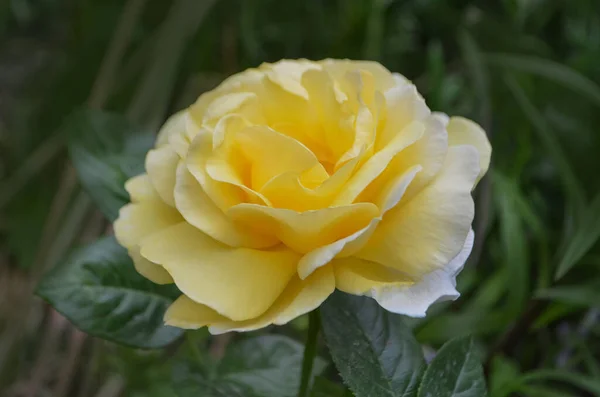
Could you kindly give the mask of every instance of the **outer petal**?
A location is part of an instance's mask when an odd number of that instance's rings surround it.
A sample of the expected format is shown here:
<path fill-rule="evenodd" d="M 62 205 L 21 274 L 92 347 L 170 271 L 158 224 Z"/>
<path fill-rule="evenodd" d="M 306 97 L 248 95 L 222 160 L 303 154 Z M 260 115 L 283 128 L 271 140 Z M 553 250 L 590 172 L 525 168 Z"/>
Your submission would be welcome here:
<path fill-rule="evenodd" d="M 407 200 L 422 190 L 438 173 L 442 167 L 448 148 L 448 139 L 445 124 L 436 117 L 432 116 L 427 118 L 424 122 L 425 128 L 423 136 L 415 142 L 408 146 L 390 161 L 387 167 L 364 191 L 359 199 L 365 199 L 369 201 L 375 200 L 384 191 L 388 188 L 393 181 L 408 170 L 416 165 L 420 165 L 422 168 L 412 182 L 403 196 L 403 200 Z"/>
<path fill-rule="evenodd" d="M 424 100 L 418 93 L 415 86 L 409 83 L 400 85 L 394 87 L 385 92 L 386 108 L 386 116 L 385 124 L 376 138 L 376 151 L 386 146 L 407 126 L 412 122 L 423 120 L 431 113 Z"/>
<path fill-rule="evenodd" d="M 293 61 L 283 60 L 273 64 L 265 64 L 261 65 L 261 69 L 265 70 L 267 75 L 270 80 L 284 89 L 289 92 L 304 98 L 309 97 L 306 90 L 301 83 L 303 74 L 310 70 L 320 70 L 320 65 L 310 61 L 302 59 Z"/>
<path fill-rule="evenodd" d="M 168 118 L 164 125 L 160 130 L 157 137 L 156 143 L 156 147 L 167 145 L 169 142 L 169 136 L 173 134 L 179 134 L 186 130 L 186 126 L 187 110 L 183 110 Z"/>
<path fill-rule="evenodd" d="M 182 292 L 195 301 L 206 305 L 232 320 L 239 321 L 254 318 L 264 313 L 273 303 L 285 288 L 295 272 L 298 255 L 288 250 L 276 250 L 264 251 L 241 248 L 235 249 L 219 243 L 187 223 L 183 222 L 154 234 L 141 242 L 141 253 L 143 257 L 164 267 L 171 275 Z"/>
<path fill-rule="evenodd" d="M 129 204 L 121 208 L 119 212 L 119 218 L 115 221 L 114 226 L 115 235 L 120 244 L 129 249 L 136 247 L 144 237 L 145 237 L 169 227 L 182 221 L 180 214 L 173 208 L 165 204 L 160 200 L 148 200 L 137 203 Z"/>
<path fill-rule="evenodd" d="M 369 225 L 348 237 L 339 240 L 333 243 L 320 247 L 304 255 L 300 261 L 298 267 L 298 273 L 301 278 L 307 277 L 311 272 L 320 267 L 325 265 L 334 258 L 351 256 L 365 246 L 375 231 L 377 226 L 386 212 L 396 206 L 403 196 L 415 176 L 422 168 L 419 164 L 406 171 L 406 172 L 390 182 L 377 198 L 375 202 L 380 210 L 380 216 L 373 219 Z"/>
<path fill-rule="evenodd" d="M 167 310 L 164 316 L 164 320 L 167 325 L 173 326 L 185 329 L 197 329 L 216 322 L 226 321 L 226 318 L 207 306 L 195 302 L 185 295 L 181 295 Z"/>
<path fill-rule="evenodd" d="M 165 322 L 169 325 L 194 329 L 209 325 L 210 333 L 217 334 L 232 331 L 250 331 L 265 327 L 272 324 L 283 324 L 318 307 L 335 289 L 335 282 L 332 267 L 326 267 L 319 270 L 305 280 L 294 277 L 280 296 L 269 310 L 257 318 L 244 321 L 233 321 L 221 315 L 207 306 L 195 302 L 184 295 L 174 302 L 165 314 Z"/>
<path fill-rule="evenodd" d="M 211 324 L 209 331 L 213 334 L 218 334 L 233 331 L 252 331 L 273 324 L 282 325 L 301 315 L 309 312 L 320 306 L 320 304 L 335 290 L 335 280 L 332 268 L 328 266 L 322 268 L 315 272 L 305 280 L 294 277 L 280 297 L 270 309 L 263 315 L 256 319 L 242 322 L 225 321 Z"/>
<path fill-rule="evenodd" d="M 341 60 L 335 59 L 326 59 L 319 62 L 328 73 L 336 80 L 340 80 L 349 72 L 357 70 L 363 70 L 372 74 L 375 79 L 375 89 L 382 92 L 392 87 L 395 83 L 394 79 L 390 71 L 380 64 L 380 63 L 372 61 L 357 61 L 345 59 Z"/>
<path fill-rule="evenodd" d="M 370 203 L 358 203 L 347 206 L 326 208 L 320 210 L 301 212 L 284 209 L 273 208 L 250 204 L 240 204 L 230 208 L 227 214 L 234 220 L 265 235 L 274 235 L 287 246 L 297 252 L 305 253 L 324 245 L 332 243 L 350 235 L 367 226 L 378 213 L 377 207 Z"/>
<path fill-rule="evenodd" d="M 386 287 L 407 287 L 415 284 L 408 276 L 396 270 L 374 262 L 367 261 L 353 257 L 346 258 L 336 259 L 332 262 L 335 272 L 336 284 L 336 288 L 348 293 L 356 295 L 366 295 L 370 296 L 375 292 L 377 288 Z"/>
<path fill-rule="evenodd" d="M 418 282 L 412 285 L 387 285 L 379 287 L 375 287 L 369 294 L 376 299 L 383 308 L 389 311 L 414 317 L 424 317 L 429 306 L 434 303 L 447 300 L 454 300 L 460 295 L 456 288 L 456 276 L 463 266 L 471 252 L 473 246 L 474 234 L 471 229 L 461 250 L 445 267 L 436 270 L 426 275 Z"/>
<path fill-rule="evenodd" d="M 177 165 L 179 161 L 179 155 L 168 145 L 149 151 L 146 157 L 145 167 L 147 171 L 152 184 L 164 202 L 173 207 L 175 206 L 174 198 L 175 178 Z"/>
<path fill-rule="evenodd" d="M 132 202 L 134 203 L 146 200 L 160 200 L 160 198 L 154 189 L 147 174 L 142 174 L 129 179 L 125 184 L 125 189 L 129 194 Z"/>
<path fill-rule="evenodd" d="M 374 218 L 366 227 L 356 232 L 349 236 L 315 249 L 309 252 L 303 256 L 298 265 L 298 274 L 300 278 L 304 279 L 317 269 L 328 264 L 334 258 L 339 255 L 348 255 L 353 253 L 364 245 L 368 240 L 374 231 L 377 225 L 380 221 L 380 218 Z"/>
<path fill-rule="evenodd" d="M 356 254 L 357 257 L 379 263 L 399 270 L 416 279 L 446 265 L 460 250 L 469 231 L 474 211 L 474 204 L 470 193 L 474 182 L 479 172 L 479 158 L 476 150 L 469 146 L 457 146 L 449 148 L 444 167 L 436 179 L 416 196 L 387 213 L 366 246 Z"/>
<path fill-rule="evenodd" d="M 173 283 L 173 279 L 165 269 L 159 265 L 153 263 L 142 257 L 140 253 L 138 248 L 134 248 L 129 250 L 129 255 L 132 259 L 136 269 L 140 274 L 153 282 L 157 284 L 168 284 Z"/>
<path fill-rule="evenodd" d="M 480 162 L 480 172 L 477 180 L 480 180 L 484 176 L 488 169 L 491 157 L 491 146 L 484 130 L 479 125 L 472 121 L 462 117 L 451 117 L 447 126 L 449 146 L 464 145 L 472 145 L 478 150 Z"/>
<path fill-rule="evenodd" d="M 189 172 L 186 167 L 185 163 L 181 161 L 177 170 L 177 180 L 175 188 L 175 200 L 177 209 L 186 220 L 188 222 L 216 240 L 234 247 L 263 248 L 269 247 L 277 244 L 277 239 L 271 238 L 252 232 L 234 224 L 214 203 L 207 195 L 198 182 Z"/>

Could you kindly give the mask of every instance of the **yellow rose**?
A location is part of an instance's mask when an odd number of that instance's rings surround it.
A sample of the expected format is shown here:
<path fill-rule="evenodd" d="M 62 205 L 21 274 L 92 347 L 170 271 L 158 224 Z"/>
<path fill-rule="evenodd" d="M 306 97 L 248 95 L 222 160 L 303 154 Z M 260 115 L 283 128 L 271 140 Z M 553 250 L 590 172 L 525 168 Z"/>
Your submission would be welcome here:
<path fill-rule="evenodd" d="M 412 83 L 375 62 L 328 60 L 320 61 L 280 61 L 234 75 L 215 89 L 202 95 L 196 103 L 168 120 L 146 158 L 146 173 L 131 179 L 126 184 L 132 203 L 122 208 L 114 229 L 119 242 L 127 248 L 140 274 L 157 283 L 175 283 L 183 293 L 165 313 L 165 323 L 186 329 L 207 326 L 212 333 L 253 330 L 272 324 L 283 324 L 318 307 L 336 288 L 352 294 L 372 296 L 388 311 L 422 317 L 431 303 L 458 297 L 454 279 L 468 257 L 473 243 L 471 227 L 474 211 L 471 190 L 489 167 L 491 148 L 483 130 L 470 120 L 432 113 Z"/>

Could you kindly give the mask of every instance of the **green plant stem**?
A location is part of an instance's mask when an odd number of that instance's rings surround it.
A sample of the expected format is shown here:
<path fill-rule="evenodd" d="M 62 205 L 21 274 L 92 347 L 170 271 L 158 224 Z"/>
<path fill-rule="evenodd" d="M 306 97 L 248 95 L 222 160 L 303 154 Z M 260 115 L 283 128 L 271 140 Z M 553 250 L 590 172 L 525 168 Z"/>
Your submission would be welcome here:
<path fill-rule="evenodd" d="M 309 313 L 309 324 L 306 344 L 305 347 L 302 366 L 301 381 L 298 397 L 307 397 L 309 390 L 309 385 L 310 381 L 317 348 L 317 342 L 320 325 L 320 317 L 317 309 Z"/>

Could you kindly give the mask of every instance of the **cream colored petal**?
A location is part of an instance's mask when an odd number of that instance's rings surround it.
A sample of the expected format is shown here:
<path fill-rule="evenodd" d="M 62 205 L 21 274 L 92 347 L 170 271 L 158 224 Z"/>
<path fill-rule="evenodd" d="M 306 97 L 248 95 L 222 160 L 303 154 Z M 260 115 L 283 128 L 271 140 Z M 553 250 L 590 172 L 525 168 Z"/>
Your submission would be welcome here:
<path fill-rule="evenodd" d="M 231 138 L 244 129 L 252 125 L 246 118 L 239 114 L 228 114 L 220 119 L 215 126 L 213 133 L 213 150 L 219 148 L 222 144 L 230 142 Z"/>
<path fill-rule="evenodd" d="M 149 151 L 146 157 L 145 165 L 148 175 L 153 186 L 165 203 L 171 206 L 175 206 L 174 199 L 175 175 L 179 157 L 175 151 L 169 146 L 164 146 Z"/>
<path fill-rule="evenodd" d="M 488 169 L 490 162 L 492 149 L 486 134 L 484 130 L 479 125 L 472 121 L 462 117 L 451 117 L 447 126 L 449 146 L 464 145 L 472 145 L 478 150 L 480 162 L 480 173 L 477 180 L 479 180 L 484 176 Z"/>
<path fill-rule="evenodd" d="M 335 290 L 335 280 L 331 266 L 326 266 L 319 269 L 312 274 L 306 280 L 301 280 L 296 276 L 291 280 L 285 290 L 270 309 L 264 314 L 256 319 L 240 322 L 229 321 L 215 322 L 209 327 L 209 331 L 213 334 L 218 334 L 233 331 L 251 331 L 265 327 L 271 324 L 282 325 L 301 315 L 305 314 L 319 307 L 324 300 Z"/>
<path fill-rule="evenodd" d="M 168 118 L 164 124 L 159 131 L 156 142 L 156 147 L 160 147 L 169 144 L 169 139 L 170 135 L 175 134 L 179 134 L 185 131 L 186 127 L 187 109 L 184 109 Z"/>
<path fill-rule="evenodd" d="M 212 101 L 205 111 L 203 120 L 206 122 L 220 118 L 238 109 L 246 103 L 252 101 L 256 101 L 257 97 L 254 93 L 246 92 L 236 93 L 226 94 L 219 96 Z"/>
<path fill-rule="evenodd" d="M 277 208 L 273 208 L 250 204 L 240 204 L 230 208 L 227 213 L 233 220 L 266 235 L 274 235 L 287 246 L 299 253 L 305 253 L 322 246 L 332 243 L 350 235 L 367 226 L 378 213 L 377 207 L 370 203 L 358 203 L 342 207 L 325 208 L 320 210 L 301 212 Z"/>
<path fill-rule="evenodd" d="M 367 71 L 373 75 L 375 79 L 375 89 L 382 92 L 394 86 L 395 82 L 393 77 L 389 70 L 377 62 L 371 61 L 357 61 L 345 59 L 340 60 L 336 59 L 326 59 L 319 62 L 327 72 L 331 74 L 333 78 L 341 80 L 346 73 L 350 71 L 361 70 Z"/>
<path fill-rule="evenodd" d="M 149 200 L 136 203 L 128 204 L 120 209 L 118 218 L 114 223 L 115 236 L 120 244 L 129 249 L 135 248 L 144 237 L 178 223 L 182 221 L 182 217 L 177 211 L 160 200 Z"/>
<path fill-rule="evenodd" d="M 283 60 L 273 64 L 264 64 L 260 66 L 261 70 L 264 70 L 270 80 L 284 89 L 289 92 L 304 98 L 308 97 L 307 91 L 301 83 L 303 74 L 310 70 L 318 70 L 322 67 L 316 63 L 306 60 L 295 60 L 293 61 Z"/>
<path fill-rule="evenodd" d="M 175 188 L 175 197 L 176 207 L 184 218 L 188 222 L 216 240 L 233 247 L 264 248 L 272 246 L 278 243 L 277 239 L 266 237 L 233 224 L 231 220 L 221 211 L 204 191 L 199 183 L 189 172 L 186 167 L 185 163 L 180 161 L 177 171 L 177 180 Z"/>
<path fill-rule="evenodd" d="M 329 263 L 333 258 L 340 257 L 346 257 L 352 255 L 365 246 L 371 237 L 380 221 L 382 216 L 399 202 L 407 188 L 414 178 L 417 173 L 422 169 L 420 165 L 413 167 L 396 179 L 392 180 L 388 187 L 382 192 L 375 203 L 380 210 L 380 216 L 373 219 L 368 226 L 347 237 L 323 246 L 309 252 L 303 256 L 298 265 L 298 273 L 301 278 L 305 278 L 316 269 Z"/>
<path fill-rule="evenodd" d="M 364 246 L 374 231 L 381 218 L 375 218 L 364 228 L 347 237 L 341 239 L 334 242 L 317 248 L 305 254 L 301 259 L 298 265 L 298 274 L 301 279 L 305 279 L 317 269 L 328 264 L 331 260 L 337 256 L 347 256 L 354 253 Z"/>
<path fill-rule="evenodd" d="M 147 174 L 142 174 L 129 179 L 125 184 L 125 188 L 127 192 L 128 192 L 132 202 L 136 203 L 137 202 L 148 200 L 161 200 L 151 183 L 149 178 Z"/>
<path fill-rule="evenodd" d="M 362 193 L 364 189 L 382 173 L 395 156 L 411 145 L 420 140 L 426 127 L 420 122 L 416 122 L 411 124 L 401 133 L 395 136 L 388 146 L 376 153 L 360 167 L 334 201 L 332 205 L 345 205 L 354 202 L 357 197 Z"/>
<path fill-rule="evenodd" d="M 424 121 L 425 128 L 423 136 L 413 144 L 408 146 L 390 161 L 387 167 L 365 190 L 361 198 L 372 200 L 388 187 L 398 176 L 403 174 L 416 165 L 420 165 L 422 168 L 415 177 L 403 195 L 402 200 L 408 200 L 423 189 L 438 173 L 442 167 L 448 148 L 448 138 L 444 123 L 434 116 L 429 116 Z"/>
<path fill-rule="evenodd" d="M 397 286 L 406 287 L 414 284 L 411 278 L 395 269 L 376 263 L 353 257 L 334 259 L 331 264 L 334 269 L 337 289 L 355 295 L 370 295 L 378 288 Z"/>
<path fill-rule="evenodd" d="M 373 202 L 377 205 L 381 212 L 381 216 L 396 206 L 402 199 L 408 188 L 418 174 L 424 168 L 420 165 L 415 165 L 397 177 L 390 180 L 386 186 L 379 192 L 376 195 L 373 199 Z M 361 196 L 359 200 L 364 201 L 362 200 L 372 201 L 365 197 Z"/>
<path fill-rule="evenodd" d="M 355 255 L 359 258 L 379 263 L 399 270 L 414 278 L 418 278 L 444 266 L 458 253 L 463 245 L 473 219 L 474 207 L 471 190 L 479 171 L 479 157 L 476 150 L 469 146 L 456 146 L 449 148 L 444 166 L 434 181 L 409 201 L 397 206 L 386 214 L 366 246 Z"/>
<path fill-rule="evenodd" d="M 473 246 L 474 234 L 471 229 L 459 253 L 447 264 L 443 267 L 425 275 L 422 279 L 411 285 L 390 285 L 376 286 L 370 291 L 369 295 L 376 299 L 383 308 L 389 311 L 400 314 L 416 317 L 424 317 L 430 305 L 437 302 L 457 299 L 460 294 L 456 289 L 456 276 L 463 266 L 471 252 Z"/>
<path fill-rule="evenodd" d="M 228 319 L 210 308 L 208 306 L 197 303 L 189 298 L 185 295 L 181 295 L 167 310 L 164 316 L 164 320 L 167 326 L 168 325 L 184 329 L 197 329 L 211 324 L 217 322 L 227 321 Z"/>
<path fill-rule="evenodd" d="M 142 257 L 139 251 L 139 248 L 136 247 L 129 250 L 129 255 L 131 258 L 137 271 L 143 276 L 153 282 L 157 284 L 168 284 L 173 283 L 173 279 L 165 269 L 159 265 L 153 263 Z"/>
<path fill-rule="evenodd" d="M 233 248 L 219 243 L 186 222 L 183 222 L 154 234 L 141 242 L 141 253 L 143 257 L 162 266 L 170 273 L 179 289 L 194 301 L 208 306 L 219 313 L 237 322 L 258 317 L 269 309 L 294 275 L 299 256 L 286 249 L 264 251 L 244 248 Z"/>
<path fill-rule="evenodd" d="M 169 146 L 177 153 L 180 158 L 185 158 L 189 147 L 194 138 L 200 131 L 205 130 L 201 126 L 201 124 L 192 117 L 190 112 L 188 111 L 181 117 L 180 124 L 185 128 L 181 131 L 174 131 L 168 135 Z"/>
<path fill-rule="evenodd" d="M 394 87 L 385 92 L 386 112 L 386 116 L 385 124 L 381 131 L 377 136 L 376 143 L 376 150 L 379 150 L 389 144 L 406 126 L 415 121 L 423 121 L 431 113 L 424 100 L 418 92 L 415 86 L 411 84 L 407 84 Z"/>

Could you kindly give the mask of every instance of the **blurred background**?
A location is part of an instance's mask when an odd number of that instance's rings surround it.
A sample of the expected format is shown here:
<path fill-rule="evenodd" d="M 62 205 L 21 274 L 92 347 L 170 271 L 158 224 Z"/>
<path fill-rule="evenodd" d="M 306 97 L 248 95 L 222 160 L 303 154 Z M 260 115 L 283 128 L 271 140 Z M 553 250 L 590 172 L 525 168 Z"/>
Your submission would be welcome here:
<path fill-rule="evenodd" d="M 197 96 L 237 71 L 282 58 L 346 58 L 375 60 L 414 81 L 432 109 L 477 120 L 488 133 L 494 149 L 491 170 L 476 190 L 475 250 L 459 279 L 460 300 L 433 306 L 427 319 L 409 321 L 419 341 L 432 351 L 450 338 L 471 333 L 479 338 L 491 396 L 600 396 L 600 186 L 600 2 L 596 0 L 500 0 L 496 1 L 374 0 L 0 0 L 0 396 L 43 396 L 56 397 L 177 396 L 171 381 L 176 345 L 157 351 L 140 351 L 105 342 L 83 334 L 32 293 L 43 274 L 60 262 L 71 249 L 110 231 L 110 226 L 79 183 L 69 160 L 63 123 L 68 115 L 85 106 L 119 113 L 141 127 L 155 132 L 169 115 L 193 102 Z M 244 338 L 239 335 L 209 338 L 200 330 L 195 336 L 213 357 L 219 357 L 232 338 Z M 300 340 L 307 321 L 301 318 L 289 326 L 263 331 L 284 333 Z M 340 383 L 330 367 L 330 380 Z"/>

